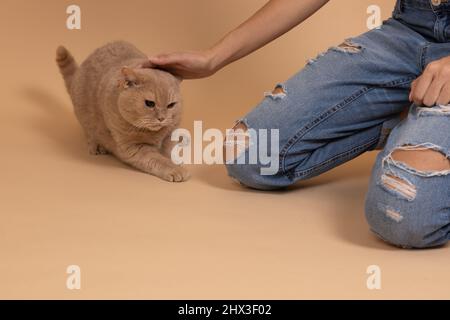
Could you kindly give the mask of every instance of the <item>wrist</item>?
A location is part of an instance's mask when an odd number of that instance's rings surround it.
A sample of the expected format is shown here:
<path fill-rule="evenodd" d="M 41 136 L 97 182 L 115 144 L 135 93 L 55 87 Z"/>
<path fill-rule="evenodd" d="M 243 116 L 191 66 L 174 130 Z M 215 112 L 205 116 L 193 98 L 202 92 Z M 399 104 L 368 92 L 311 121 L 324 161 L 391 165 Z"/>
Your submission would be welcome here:
<path fill-rule="evenodd" d="M 227 63 L 227 57 L 224 53 L 219 42 L 219 44 L 216 45 L 206 50 L 206 53 L 208 58 L 210 71 L 213 73 L 217 72 L 219 70 L 224 67 Z"/>

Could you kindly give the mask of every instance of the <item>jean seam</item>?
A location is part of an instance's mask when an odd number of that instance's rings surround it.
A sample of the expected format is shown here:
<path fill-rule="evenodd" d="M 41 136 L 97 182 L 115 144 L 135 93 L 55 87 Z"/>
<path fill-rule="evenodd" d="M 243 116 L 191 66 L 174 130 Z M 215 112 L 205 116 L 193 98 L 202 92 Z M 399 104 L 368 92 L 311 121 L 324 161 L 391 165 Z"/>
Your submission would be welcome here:
<path fill-rule="evenodd" d="M 394 88 L 404 84 L 412 82 L 418 76 L 415 75 L 406 77 L 400 79 L 392 80 L 388 82 L 377 85 L 373 85 L 373 88 Z"/>
<path fill-rule="evenodd" d="M 307 169 L 303 170 L 294 171 L 293 173 L 287 173 L 288 177 L 293 178 L 297 178 L 302 176 L 306 176 L 317 171 L 336 161 L 337 160 L 347 157 L 358 152 L 366 147 L 371 145 L 377 142 L 378 140 L 378 136 L 376 137 L 371 139 L 367 142 L 363 144 L 356 146 L 351 149 L 336 155 L 331 158 L 324 161 Z"/>
<path fill-rule="evenodd" d="M 287 173 L 285 167 L 285 160 L 286 156 L 291 148 L 299 140 L 307 133 L 315 127 L 334 114 L 348 105 L 355 101 L 364 94 L 373 88 L 367 86 L 360 89 L 353 94 L 343 100 L 339 103 L 326 110 L 320 114 L 311 121 L 301 128 L 294 136 L 289 139 L 281 150 L 280 155 L 280 168 L 283 173 Z"/>
<path fill-rule="evenodd" d="M 400 14 L 403 12 L 404 6 L 404 1 L 400 0 L 398 0 L 395 5 L 395 7 L 394 12 Z"/>
<path fill-rule="evenodd" d="M 285 167 L 285 159 L 288 153 L 292 146 L 296 143 L 307 133 L 315 127 L 320 124 L 327 119 L 355 101 L 359 98 L 373 89 L 379 87 L 395 87 L 411 81 L 416 76 L 407 76 L 409 77 L 394 80 L 377 86 L 367 86 L 360 89 L 348 97 L 343 100 L 339 103 L 328 109 L 320 114 L 311 121 L 301 128 L 294 136 L 289 139 L 283 147 L 280 152 L 279 166 L 281 173 L 287 174 L 287 171 Z"/>
<path fill-rule="evenodd" d="M 420 60 L 420 64 L 419 66 L 422 71 L 424 70 L 425 66 L 426 55 L 430 44 L 428 43 L 422 47 L 421 52 Z"/>

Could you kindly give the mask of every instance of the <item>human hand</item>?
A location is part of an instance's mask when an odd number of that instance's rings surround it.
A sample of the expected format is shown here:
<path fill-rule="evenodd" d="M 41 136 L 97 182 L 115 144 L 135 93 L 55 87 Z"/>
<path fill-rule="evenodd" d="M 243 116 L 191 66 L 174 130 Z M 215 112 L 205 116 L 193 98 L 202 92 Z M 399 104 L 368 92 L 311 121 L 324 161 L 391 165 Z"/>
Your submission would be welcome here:
<path fill-rule="evenodd" d="M 446 105 L 450 103 L 450 56 L 429 63 L 426 67 L 422 75 L 412 82 L 410 95 L 409 96 L 409 100 L 419 106 L 426 106 L 431 107 L 435 105 Z"/>
<path fill-rule="evenodd" d="M 192 79 L 208 77 L 218 71 L 218 69 L 214 62 L 214 54 L 209 50 L 204 51 L 192 51 L 168 53 L 162 53 L 154 56 L 150 56 L 148 62 L 144 63 L 143 67 L 156 68 L 165 70 L 184 79 Z"/>

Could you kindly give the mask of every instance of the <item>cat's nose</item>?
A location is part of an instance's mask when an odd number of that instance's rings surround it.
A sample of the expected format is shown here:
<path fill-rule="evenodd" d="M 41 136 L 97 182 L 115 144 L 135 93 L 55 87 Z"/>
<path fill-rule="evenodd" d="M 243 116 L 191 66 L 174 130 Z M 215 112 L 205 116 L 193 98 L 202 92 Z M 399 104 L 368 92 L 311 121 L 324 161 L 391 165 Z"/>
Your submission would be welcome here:
<path fill-rule="evenodd" d="M 165 117 L 163 116 L 158 116 L 157 119 L 161 122 L 165 120 Z"/>

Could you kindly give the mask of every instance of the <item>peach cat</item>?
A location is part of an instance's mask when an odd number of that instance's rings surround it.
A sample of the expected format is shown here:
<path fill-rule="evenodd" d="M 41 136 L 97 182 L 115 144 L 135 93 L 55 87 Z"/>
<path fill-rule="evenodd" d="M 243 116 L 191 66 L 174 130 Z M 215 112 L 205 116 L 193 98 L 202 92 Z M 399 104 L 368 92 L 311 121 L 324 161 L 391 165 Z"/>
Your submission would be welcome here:
<path fill-rule="evenodd" d="M 169 157 L 173 144 L 170 138 L 173 130 L 177 128 L 181 120 L 182 102 L 180 91 L 180 80 L 166 71 L 141 67 L 147 60 L 147 56 L 131 44 L 123 41 L 118 41 L 106 45 L 96 50 L 79 66 L 65 47 L 58 47 L 56 59 L 72 101 L 75 113 L 86 135 L 89 152 L 93 154 L 102 154 L 111 153 L 124 162 L 140 170 L 171 182 L 180 182 L 189 179 L 189 173 L 184 167 L 174 164 Z"/>

